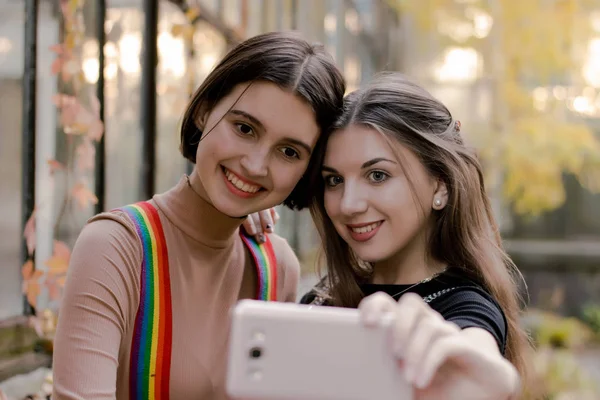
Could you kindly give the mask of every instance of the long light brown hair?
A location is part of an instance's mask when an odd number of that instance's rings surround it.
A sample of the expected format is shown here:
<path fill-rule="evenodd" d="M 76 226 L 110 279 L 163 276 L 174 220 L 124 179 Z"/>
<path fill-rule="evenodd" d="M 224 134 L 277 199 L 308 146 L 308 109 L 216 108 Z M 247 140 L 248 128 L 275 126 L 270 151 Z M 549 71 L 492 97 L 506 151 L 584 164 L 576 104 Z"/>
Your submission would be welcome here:
<path fill-rule="evenodd" d="M 479 284 L 493 296 L 502 308 L 507 320 L 507 339 L 504 356 L 518 369 L 524 384 L 529 378 L 527 362 L 530 346 L 526 333 L 519 326 L 521 300 L 518 283 L 522 281 L 522 276 L 504 250 L 499 232 L 485 188 L 481 164 L 473 150 L 465 146 L 460 134 L 460 127 L 445 106 L 424 89 L 398 73 L 387 73 L 377 76 L 369 85 L 346 96 L 343 114 L 334 126 L 338 130 L 353 125 L 363 125 L 381 132 L 390 140 L 399 142 L 416 154 L 430 174 L 446 184 L 448 192 L 447 206 L 431 215 L 433 219 L 427 256 L 459 269 L 466 277 Z M 363 297 L 359 285 L 368 280 L 372 272 L 370 265 L 360 261 L 337 232 L 327 215 L 324 204 L 324 182 L 319 182 L 310 210 L 322 240 L 326 260 L 328 296 L 335 306 L 356 307 Z M 320 154 L 321 162 L 325 154 Z"/>

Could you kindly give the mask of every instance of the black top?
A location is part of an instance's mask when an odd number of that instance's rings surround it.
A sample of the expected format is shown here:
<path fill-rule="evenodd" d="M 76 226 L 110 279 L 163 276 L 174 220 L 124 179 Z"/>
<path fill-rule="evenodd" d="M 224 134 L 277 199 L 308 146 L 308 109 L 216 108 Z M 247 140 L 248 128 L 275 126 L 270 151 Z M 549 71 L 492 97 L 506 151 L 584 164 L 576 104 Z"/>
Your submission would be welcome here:
<path fill-rule="evenodd" d="M 450 268 L 432 280 L 410 288 L 411 285 L 365 284 L 360 285 L 365 296 L 378 292 L 385 292 L 397 300 L 405 293 L 413 292 L 424 298 L 431 308 L 441 314 L 445 320 L 455 323 L 462 329 L 476 327 L 483 329 L 491 333 L 496 340 L 502 354 L 504 354 L 507 334 L 507 325 L 504 313 L 493 297 L 480 285 L 463 277 L 454 269 Z M 300 301 L 301 304 L 319 303 L 319 299 L 314 289 L 304 295 Z M 332 305 L 326 299 L 321 305 Z"/>

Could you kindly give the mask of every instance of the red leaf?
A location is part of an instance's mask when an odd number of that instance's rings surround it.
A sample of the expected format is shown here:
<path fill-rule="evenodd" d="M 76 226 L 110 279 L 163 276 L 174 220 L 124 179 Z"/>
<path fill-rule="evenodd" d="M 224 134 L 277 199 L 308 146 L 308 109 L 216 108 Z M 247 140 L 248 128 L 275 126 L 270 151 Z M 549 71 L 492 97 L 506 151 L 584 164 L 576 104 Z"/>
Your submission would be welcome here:
<path fill-rule="evenodd" d="M 103 135 L 104 131 L 104 124 L 98 119 L 99 120 L 93 122 L 90 126 L 88 132 L 88 137 L 92 140 L 99 142 Z"/>
<path fill-rule="evenodd" d="M 65 168 L 65 166 L 61 163 L 58 161 L 54 159 L 50 159 L 46 161 L 50 169 L 50 173 L 52 174 L 57 171 L 66 169 Z"/>
<path fill-rule="evenodd" d="M 92 110 L 89 110 L 82 105 L 76 97 L 65 95 L 57 95 L 52 98 L 54 103 L 60 110 L 60 122 L 67 134 L 87 134 L 91 140 L 99 141 L 102 136 L 104 130 L 104 126 L 102 122 L 99 118 L 99 105 L 95 104 L 98 100 L 93 97 L 90 101 Z"/>
<path fill-rule="evenodd" d="M 38 282 L 30 282 L 27 286 L 26 292 L 26 296 L 30 305 L 34 308 L 36 308 L 37 304 L 37 298 L 41 292 L 41 288 Z"/>
<path fill-rule="evenodd" d="M 32 255 L 35 249 L 36 245 L 36 224 L 35 215 L 36 211 L 34 210 L 27 221 L 24 229 L 23 236 L 25 240 L 29 255 Z"/>
<path fill-rule="evenodd" d="M 34 266 L 32 260 L 28 260 L 23 266 L 21 271 L 23 278 L 22 292 L 26 294 L 28 301 L 31 306 L 35 308 L 37 303 L 37 296 L 40 294 L 41 290 L 39 279 L 43 276 L 43 272 L 38 270 L 33 270 Z"/>
<path fill-rule="evenodd" d="M 60 55 L 64 53 L 65 50 L 63 44 L 56 44 L 49 47 L 49 50 L 55 53 Z"/>
<path fill-rule="evenodd" d="M 55 282 L 57 281 L 51 281 L 47 286 L 48 290 L 48 294 L 51 301 L 55 301 L 60 299 L 62 292 L 61 287 Z"/>
<path fill-rule="evenodd" d="M 33 261 L 30 259 L 23 264 L 21 271 L 22 277 L 24 281 L 26 281 L 30 279 L 32 275 L 33 271 L 33 266 L 34 268 Z"/>
<path fill-rule="evenodd" d="M 51 73 L 52 75 L 56 75 L 61 71 L 63 64 L 64 63 L 62 58 L 59 57 L 52 62 L 51 67 Z"/>
<path fill-rule="evenodd" d="M 99 142 L 104 132 L 104 125 L 100 118 L 100 103 L 98 98 L 94 95 L 90 95 L 90 99 L 91 113 L 94 117 L 90 124 L 88 132 L 88 137 L 93 140 Z"/>
<path fill-rule="evenodd" d="M 67 272 L 69 264 L 71 252 L 68 246 L 64 242 L 58 241 L 54 241 L 54 251 L 52 257 L 45 262 L 45 265 L 49 268 L 48 273 L 51 275 L 61 275 Z"/>
<path fill-rule="evenodd" d="M 53 251 L 53 255 L 67 260 L 68 262 L 70 259 L 71 251 L 68 245 L 65 243 L 61 241 L 55 240 L 54 243 Z"/>
<path fill-rule="evenodd" d="M 62 290 L 64 287 L 66 283 L 66 275 L 65 277 L 64 275 L 57 278 L 56 277 L 56 282 Z"/>
<path fill-rule="evenodd" d="M 80 182 L 73 186 L 72 193 L 71 193 L 73 197 L 77 202 L 80 208 L 85 208 L 91 204 L 96 204 L 98 201 L 97 197 L 88 189 L 84 183 Z"/>

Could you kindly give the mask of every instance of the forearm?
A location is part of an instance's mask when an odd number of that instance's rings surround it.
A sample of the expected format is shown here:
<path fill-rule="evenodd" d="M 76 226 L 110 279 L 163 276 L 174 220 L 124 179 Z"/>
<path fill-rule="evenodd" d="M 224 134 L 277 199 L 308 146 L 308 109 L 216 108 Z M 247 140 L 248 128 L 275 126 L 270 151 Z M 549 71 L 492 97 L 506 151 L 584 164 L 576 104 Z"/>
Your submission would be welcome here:
<path fill-rule="evenodd" d="M 464 335 L 466 339 L 472 343 L 478 348 L 483 350 L 485 354 L 489 355 L 491 363 L 498 365 L 493 374 L 497 378 L 497 382 L 501 382 L 506 389 L 506 400 L 513 400 L 518 399 L 521 391 L 520 377 L 515 367 L 505 358 L 500 354 L 497 343 L 490 333 L 480 328 L 468 328 L 461 331 L 461 335 Z"/>

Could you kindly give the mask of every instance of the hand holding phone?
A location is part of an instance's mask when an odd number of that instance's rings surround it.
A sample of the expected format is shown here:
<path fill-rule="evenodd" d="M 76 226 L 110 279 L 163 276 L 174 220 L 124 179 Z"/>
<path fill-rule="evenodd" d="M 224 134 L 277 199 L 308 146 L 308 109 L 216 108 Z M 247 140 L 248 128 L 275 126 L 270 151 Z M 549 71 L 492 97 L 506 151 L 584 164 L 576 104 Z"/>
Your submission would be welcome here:
<path fill-rule="evenodd" d="M 389 324 L 383 322 L 376 327 L 365 327 L 361 321 L 358 310 L 351 309 L 248 300 L 242 300 L 233 308 L 229 350 L 227 381 L 227 393 L 234 398 L 270 400 L 384 400 L 413 399 L 413 388 L 405 379 L 397 360 L 392 353 L 387 339 Z"/>

